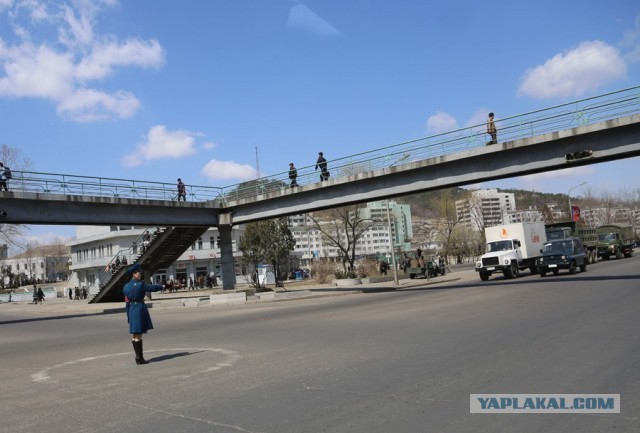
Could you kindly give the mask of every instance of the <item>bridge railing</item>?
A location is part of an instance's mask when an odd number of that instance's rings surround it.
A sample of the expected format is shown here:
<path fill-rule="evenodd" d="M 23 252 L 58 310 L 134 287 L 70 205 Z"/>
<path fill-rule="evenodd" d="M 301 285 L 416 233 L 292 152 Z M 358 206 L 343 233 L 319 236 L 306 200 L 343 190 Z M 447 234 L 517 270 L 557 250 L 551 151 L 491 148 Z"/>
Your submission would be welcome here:
<path fill-rule="evenodd" d="M 173 201 L 177 200 L 177 188 L 175 184 L 169 183 L 134 180 L 95 177 L 12 170 L 12 179 L 8 181 L 9 190 L 49 194 L 125 198 Z M 217 187 L 186 185 L 187 200 L 194 201 L 207 201 L 216 200 L 220 195 L 221 189 Z"/>
<path fill-rule="evenodd" d="M 630 88 L 501 119 L 494 121 L 498 131 L 498 143 L 520 139 L 608 120 L 640 112 L 640 85 Z M 490 138 L 486 133 L 486 124 L 482 123 L 452 131 L 407 141 L 345 157 L 328 160 L 328 165 L 331 177 L 339 177 L 355 175 L 359 173 L 428 159 L 486 146 Z M 226 202 L 258 197 L 272 191 L 282 191 L 289 188 L 288 170 L 255 180 L 221 188 L 221 201 Z M 297 182 L 299 186 L 320 182 L 319 173 L 313 164 L 297 168 L 298 177 Z"/>
<path fill-rule="evenodd" d="M 608 120 L 640 112 L 640 85 L 630 88 L 501 119 L 496 120 L 498 143 L 520 139 Z M 443 156 L 485 146 L 490 137 L 486 134 L 486 124 L 482 123 L 452 131 L 411 140 L 327 161 L 331 178 L 350 176 L 366 172 Z M 44 193 L 125 198 L 166 200 L 173 201 L 177 199 L 176 184 L 120 179 L 14 171 L 13 179 L 9 183 L 10 189 Z M 288 191 L 290 182 L 287 171 L 224 187 L 186 185 L 188 201 L 207 201 L 222 204 L 257 198 L 273 192 Z M 302 186 L 320 182 L 319 172 L 314 164 L 297 168 L 297 185 Z"/>

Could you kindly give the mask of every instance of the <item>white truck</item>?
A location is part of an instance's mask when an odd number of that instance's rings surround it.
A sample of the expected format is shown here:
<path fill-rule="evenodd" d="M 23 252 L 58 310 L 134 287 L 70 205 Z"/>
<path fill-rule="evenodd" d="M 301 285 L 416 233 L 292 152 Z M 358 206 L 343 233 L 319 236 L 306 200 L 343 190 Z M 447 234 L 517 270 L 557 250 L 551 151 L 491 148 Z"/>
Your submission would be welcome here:
<path fill-rule="evenodd" d="M 476 270 L 479 274 L 482 281 L 486 281 L 495 272 L 502 272 L 506 278 L 517 278 L 520 271 L 529 268 L 532 274 L 537 274 L 536 260 L 541 256 L 540 252 L 546 240 L 545 226 L 544 222 L 522 222 L 485 228 L 486 246 L 486 252 L 476 264 Z"/>

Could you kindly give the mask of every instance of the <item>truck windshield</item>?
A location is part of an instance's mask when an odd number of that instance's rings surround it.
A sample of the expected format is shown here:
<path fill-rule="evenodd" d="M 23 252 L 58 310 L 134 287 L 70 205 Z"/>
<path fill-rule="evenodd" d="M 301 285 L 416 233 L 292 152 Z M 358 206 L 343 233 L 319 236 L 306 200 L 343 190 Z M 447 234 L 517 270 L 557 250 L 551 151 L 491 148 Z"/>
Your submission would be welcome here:
<path fill-rule="evenodd" d="M 504 251 L 508 251 L 513 249 L 512 242 L 511 240 L 505 240 L 501 241 L 496 241 L 487 243 L 487 248 L 486 252 L 489 253 L 489 252 Z"/>
<path fill-rule="evenodd" d="M 544 243 L 543 254 L 572 254 L 573 250 L 572 243 L 571 241 L 553 241 L 555 242 Z"/>
<path fill-rule="evenodd" d="M 613 241 L 617 239 L 616 233 L 609 233 L 605 234 L 600 234 L 598 235 L 598 239 L 601 241 Z"/>

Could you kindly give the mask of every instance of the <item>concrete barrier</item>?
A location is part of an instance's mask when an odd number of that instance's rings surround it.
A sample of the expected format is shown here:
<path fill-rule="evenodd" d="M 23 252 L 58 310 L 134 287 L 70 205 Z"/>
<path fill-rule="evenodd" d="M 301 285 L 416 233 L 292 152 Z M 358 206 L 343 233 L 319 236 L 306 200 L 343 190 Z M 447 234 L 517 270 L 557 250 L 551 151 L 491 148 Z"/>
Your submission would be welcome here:
<path fill-rule="evenodd" d="M 261 301 L 270 301 L 275 299 L 276 293 L 277 292 L 258 292 L 253 295 L 256 297 Z"/>
<path fill-rule="evenodd" d="M 210 295 L 210 305 L 222 305 L 237 304 L 241 304 L 246 302 L 246 292 L 233 292 L 235 293 L 215 294 Z"/>
<path fill-rule="evenodd" d="M 351 278 L 353 279 L 337 279 L 333 280 L 333 284 L 336 286 L 341 287 L 349 287 L 362 284 L 362 280 L 355 278 Z"/>

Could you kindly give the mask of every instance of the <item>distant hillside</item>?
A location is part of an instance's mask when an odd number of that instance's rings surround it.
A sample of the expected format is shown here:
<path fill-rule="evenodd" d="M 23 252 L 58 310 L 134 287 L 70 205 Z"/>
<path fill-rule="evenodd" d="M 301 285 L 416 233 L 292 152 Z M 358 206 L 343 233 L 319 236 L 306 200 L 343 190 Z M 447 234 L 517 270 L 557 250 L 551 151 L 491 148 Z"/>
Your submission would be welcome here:
<path fill-rule="evenodd" d="M 413 215 L 427 217 L 433 216 L 434 203 L 439 201 L 448 193 L 453 201 L 469 197 L 470 191 L 462 188 L 453 188 L 444 190 L 414 194 L 397 198 L 396 201 L 402 204 L 409 204 Z M 536 208 L 541 211 L 545 204 L 556 204 L 560 206 L 569 201 L 565 194 L 557 194 L 515 189 L 498 189 L 498 192 L 514 194 L 517 210 L 525 210 L 531 208 Z"/>

